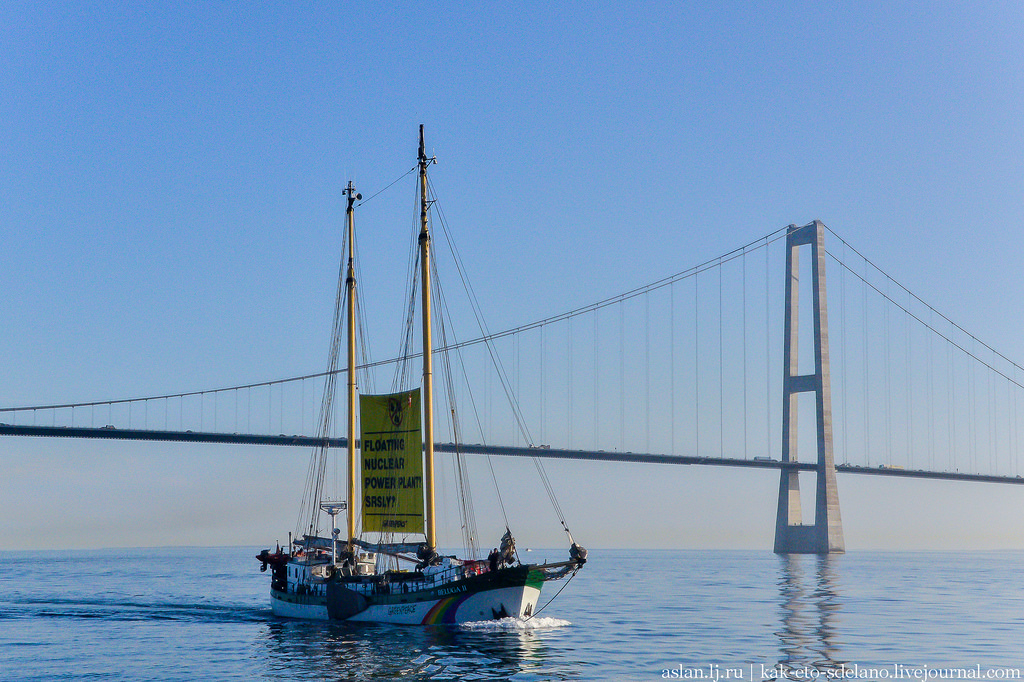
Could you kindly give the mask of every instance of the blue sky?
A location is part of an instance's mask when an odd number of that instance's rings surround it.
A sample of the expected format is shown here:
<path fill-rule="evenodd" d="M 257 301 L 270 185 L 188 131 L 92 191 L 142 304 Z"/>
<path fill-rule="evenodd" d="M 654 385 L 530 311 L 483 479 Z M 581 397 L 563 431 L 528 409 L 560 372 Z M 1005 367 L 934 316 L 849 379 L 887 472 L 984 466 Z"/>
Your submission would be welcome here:
<path fill-rule="evenodd" d="M 0 10 L 0 208 L 3 242 L 0 264 L 0 406 L 97 400 L 221 387 L 323 370 L 339 253 L 343 187 L 350 178 L 367 197 L 414 165 L 416 125 L 426 124 L 428 149 L 440 159 L 432 176 L 492 330 L 509 327 L 590 303 L 713 258 L 785 225 L 820 219 L 934 306 L 1015 361 L 1024 359 L 1020 249 L 1024 203 L 1024 11 L 1018 3 L 784 3 L 392 4 L 385 9 L 330 3 L 93 4 L 69 3 L 6 5 Z M 0 547 L 262 543 L 290 529 L 307 454 L 293 451 L 5 439 Z M 590 500 L 624 493 L 628 514 L 612 514 L 566 492 L 591 545 L 770 547 L 776 482 L 756 472 L 551 466 L 567 489 L 585 479 Z M 963 485 L 842 479 L 840 483 L 849 547 L 1024 546 L 1020 491 Z M 360 209 L 360 240 L 371 297 L 390 319 L 400 319 L 406 241 L 391 244 L 392 225 L 407 228 L 411 195 L 394 189 Z M 562 542 L 544 530 L 534 544 Z M 892 517 L 907 518 L 906 530 L 891 528 Z"/>

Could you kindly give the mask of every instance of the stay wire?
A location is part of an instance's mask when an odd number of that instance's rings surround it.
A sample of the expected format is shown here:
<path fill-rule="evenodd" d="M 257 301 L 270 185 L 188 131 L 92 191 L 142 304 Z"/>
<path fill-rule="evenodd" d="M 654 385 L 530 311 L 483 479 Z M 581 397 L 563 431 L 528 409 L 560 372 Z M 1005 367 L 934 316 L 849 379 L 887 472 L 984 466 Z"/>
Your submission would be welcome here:
<path fill-rule="evenodd" d="M 499 377 L 502 388 L 511 407 L 516 421 L 522 435 L 528 444 L 533 445 L 533 440 L 526 426 L 519 403 L 510 387 L 510 382 L 503 364 L 493 345 L 494 337 L 490 335 L 479 302 L 468 278 L 460 255 L 452 237 L 440 205 L 434 200 L 431 204 L 438 216 L 438 222 L 446 239 L 458 272 L 468 296 L 481 333 L 486 340 L 485 344 Z M 566 532 L 571 537 L 566 521 L 543 464 L 539 458 L 532 458 L 556 515 Z M 433 187 L 428 178 L 428 185 L 433 195 Z"/>
<path fill-rule="evenodd" d="M 476 556 L 476 541 L 478 537 L 474 505 L 465 460 L 460 449 L 457 449 L 453 460 L 461 513 L 464 544 L 470 556 Z M 441 359 L 444 370 L 446 396 L 450 407 L 449 417 L 453 443 L 461 443 L 461 425 L 457 411 L 454 407 L 456 403 L 456 395 L 450 355 L 446 352 L 441 354 Z M 447 326 L 444 321 L 448 310 L 438 275 L 437 276 L 436 261 L 432 261 L 434 289 L 442 314 L 435 317 L 437 332 L 443 345 L 447 345 Z M 500 491 L 498 493 L 500 503 Z"/>
<path fill-rule="evenodd" d="M 441 356 L 444 364 L 450 405 L 455 406 L 455 392 L 453 376 L 451 369 L 450 350 L 460 348 L 454 329 L 454 325 L 445 325 L 445 320 L 451 320 L 451 312 L 437 270 L 437 260 L 433 259 L 432 268 L 435 296 L 441 314 L 436 318 L 442 342 Z M 471 494 L 465 469 L 465 464 L 460 452 L 456 452 L 457 473 L 463 506 L 463 515 L 464 527 L 470 532 L 467 542 L 473 550 L 477 532 Z M 456 267 L 464 286 L 472 297 L 474 310 L 479 317 L 478 307 L 452 239 L 449 229 L 438 202 L 434 199 L 429 202 L 438 218 L 436 222 L 440 227 L 455 261 Z M 509 524 L 501 490 L 494 470 L 492 458 L 489 454 L 486 459 L 506 528 Z M 487 441 L 473 393 L 467 380 L 467 391 L 479 434 L 483 443 Z M 453 440 L 454 444 L 462 441 L 458 436 L 458 420 L 454 409 L 451 410 L 452 425 L 456 430 Z M 463 355 L 459 352 L 458 361 L 464 377 L 468 376 Z M 507 377 L 503 375 L 503 370 L 499 369 L 502 384 L 508 394 Z M 454 343 L 448 344 L 447 328 L 451 326 Z M 434 196 L 432 184 L 428 176 L 428 191 Z M 486 344 L 493 357 L 492 343 Z M 517 411 L 516 416 L 521 422 L 521 417 Z"/>
<path fill-rule="evenodd" d="M 508 401 L 521 434 L 528 444 L 535 445 L 525 421 L 520 405 L 511 388 L 511 383 L 500 357 L 493 345 L 493 340 L 499 337 L 490 334 L 482 312 L 482 308 L 466 272 L 461 256 L 453 239 L 442 209 L 436 199 L 430 203 L 437 213 L 439 223 L 441 227 L 458 273 L 468 297 L 477 324 L 496 370 L 504 392 Z M 428 177 L 428 186 L 433 197 L 433 187 Z"/>
<path fill-rule="evenodd" d="M 553 602 L 568 585 L 579 571 L 578 567 L 562 585 L 556 593 L 543 605 L 534 613 L 526 619 L 527 622 L 531 620 L 541 613 L 541 611 Z"/>
<path fill-rule="evenodd" d="M 413 167 L 383 188 L 367 198 L 360 201 L 356 206 L 359 207 L 373 199 L 389 189 L 406 177 L 418 169 L 418 165 L 414 165 Z"/>

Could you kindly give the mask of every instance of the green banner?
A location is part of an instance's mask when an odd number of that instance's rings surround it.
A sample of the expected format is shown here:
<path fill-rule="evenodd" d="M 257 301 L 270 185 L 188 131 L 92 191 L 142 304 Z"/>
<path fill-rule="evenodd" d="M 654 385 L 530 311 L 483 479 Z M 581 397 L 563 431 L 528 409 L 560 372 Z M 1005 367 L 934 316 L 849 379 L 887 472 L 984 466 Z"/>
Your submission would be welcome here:
<path fill-rule="evenodd" d="M 362 530 L 373 532 L 424 533 L 423 461 L 420 410 L 420 390 L 386 395 L 360 395 L 362 495 Z"/>

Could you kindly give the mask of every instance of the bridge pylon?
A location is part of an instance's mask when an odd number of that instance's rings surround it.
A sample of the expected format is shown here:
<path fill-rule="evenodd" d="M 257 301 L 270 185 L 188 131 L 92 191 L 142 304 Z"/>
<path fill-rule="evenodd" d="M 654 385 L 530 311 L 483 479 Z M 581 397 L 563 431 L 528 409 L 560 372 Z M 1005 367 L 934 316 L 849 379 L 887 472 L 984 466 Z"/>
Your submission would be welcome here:
<path fill-rule="evenodd" d="M 833 447 L 825 272 L 824 225 L 818 220 L 801 227 L 790 225 L 787 231 L 786 260 L 782 448 L 783 468 L 781 472 L 774 549 L 775 553 L 811 553 L 815 554 L 842 553 L 845 549 L 838 496 Z M 798 461 L 797 452 L 798 436 L 797 421 L 799 393 L 815 392 L 816 402 L 817 462 L 814 524 L 803 524 L 798 471 L 794 468 L 786 468 L 785 463 Z M 814 374 L 798 375 L 799 267 L 799 247 L 809 245 L 811 253 L 811 281 L 814 337 Z"/>

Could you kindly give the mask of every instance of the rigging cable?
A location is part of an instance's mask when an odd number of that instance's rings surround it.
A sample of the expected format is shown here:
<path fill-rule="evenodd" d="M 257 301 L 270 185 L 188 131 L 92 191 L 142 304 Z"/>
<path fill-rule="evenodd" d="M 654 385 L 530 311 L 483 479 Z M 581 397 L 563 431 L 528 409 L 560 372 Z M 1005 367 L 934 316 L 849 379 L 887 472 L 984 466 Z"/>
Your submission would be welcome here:
<path fill-rule="evenodd" d="M 466 387 L 469 403 L 481 441 L 486 443 L 487 439 L 485 430 L 481 420 L 480 414 L 472 388 L 467 379 Z M 496 495 L 506 528 L 509 528 L 509 521 L 493 465 L 493 458 L 486 454 L 485 459 L 488 465 Z M 454 377 L 451 371 L 450 356 L 451 350 L 458 350 L 463 346 L 455 339 L 454 343 L 446 345 L 440 352 L 445 363 L 447 377 Z M 442 318 L 452 319 L 443 287 L 437 287 L 438 307 L 441 311 Z M 468 373 L 462 353 L 458 353 L 457 358 L 463 377 L 468 379 Z M 455 405 L 454 386 L 453 383 L 450 394 L 450 404 Z M 453 436 L 453 443 L 459 443 L 463 440 L 457 436 Z M 439 280 L 435 268 L 435 282 Z M 475 519 L 473 525 L 475 535 Z M 451 325 L 454 334 L 454 325 Z"/>
<path fill-rule="evenodd" d="M 481 307 L 466 272 L 461 256 L 453 239 L 443 212 L 435 198 L 431 203 L 437 213 L 439 223 L 441 227 L 458 273 L 462 282 L 479 329 L 482 335 L 481 339 L 488 351 L 493 363 L 507 400 L 511 408 L 518 427 L 526 442 L 532 445 L 534 442 L 525 423 L 520 406 L 511 390 L 508 375 L 501 360 L 494 347 L 493 341 L 501 336 L 506 336 L 516 333 L 511 331 L 500 335 L 491 335 L 483 316 Z M 428 179 L 431 193 L 433 194 L 433 186 Z"/>
<path fill-rule="evenodd" d="M 533 440 L 529 433 L 519 404 L 510 388 L 508 377 L 500 358 L 494 348 L 493 339 L 490 335 L 474 290 L 469 282 L 461 257 L 455 244 L 440 205 L 434 200 L 431 204 L 437 212 L 438 220 L 450 249 L 456 269 L 462 281 L 481 332 L 486 340 L 485 345 L 494 365 L 504 392 L 509 403 L 518 426 L 526 442 L 533 445 Z M 532 458 L 553 508 L 563 528 L 572 542 L 572 537 L 543 465 L 539 458 Z M 433 194 L 432 183 L 430 187 Z"/>
<path fill-rule="evenodd" d="M 329 437 L 333 411 L 332 407 L 338 370 L 338 359 L 343 331 L 343 309 L 348 295 L 346 283 L 345 258 L 340 263 L 328 363 L 329 372 L 326 376 L 317 435 L 324 439 Z M 303 526 L 303 517 L 308 515 L 309 519 L 308 533 L 315 536 L 318 530 L 319 508 L 319 500 L 313 499 L 319 496 L 325 477 L 329 449 L 325 443 L 316 447 L 310 460 L 303 500 L 299 513 L 296 529 L 296 536 L 301 537 Z M 343 240 L 342 254 L 346 252 L 347 233 Z"/>
<path fill-rule="evenodd" d="M 485 430 L 480 417 L 480 411 L 477 406 L 475 396 L 467 380 L 466 384 L 469 403 L 476 422 L 478 432 L 482 441 L 486 443 L 487 439 Z M 493 459 L 490 455 L 486 455 L 485 458 L 489 467 L 496 494 L 506 527 L 510 526 L 493 465 Z M 464 359 L 460 353 L 458 358 L 463 377 L 468 377 Z M 443 299 L 442 306 L 445 314 L 450 318 L 446 299 Z M 448 351 L 444 351 L 443 354 L 447 361 Z M 459 442 L 459 438 L 452 442 Z"/>
<path fill-rule="evenodd" d="M 557 592 L 543 605 L 535 612 L 525 619 L 527 622 L 533 619 L 559 596 L 562 590 L 564 590 L 572 580 L 578 572 L 578 568 L 572 572 L 567 580 L 562 584 Z"/>
<path fill-rule="evenodd" d="M 413 353 L 416 306 L 416 302 L 419 291 L 419 277 L 415 276 L 419 272 L 420 264 L 420 250 L 418 246 L 419 235 L 421 228 L 418 218 L 419 208 L 418 189 L 413 195 L 412 224 L 411 231 L 413 238 L 410 243 L 409 252 L 407 258 L 407 291 L 406 318 L 399 345 L 400 351 L 396 368 L 392 383 L 391 392 L 397 392 L 409 384 L 411 368 L 409 360 L 417 355 Z"/>
<path fill-rule="evenodd" d="M 356 206 L 361 206 L 384 192 L 418 169 L 418 165 L 414 165 L 414 166 L 382 189 L 359 202 Z"/>
<path fill-rule="evenodd" d="M 466 467 L 466 462 L 461 450 L 457 448 L 454 459 L 455 476 L 462 520 L 461 528 L 465 547 L 470 556 L 477 556 L 476 542 L 478 537 L 473 499 Z M 460 422 L 455 408 L 456 396 L 453 373 L 451 367 L 450 353 L 444 351 L 441 355 L 445 380 L 445 388 L 449 406 L 450 425 L 452 432 L 452 442 L 457 445 L 462 442 Z M 450 317 L 446 299 L 443 293 L 436 267 L 436 260 L 432 260 L 433 284 L 436 301 L 441 312 L 434 320 L 443 346 L 447 346 L 447 327 L 444 318 Z M 504 506 L 501 502 L 500 490 L 496 491 L 504 515 Z"/>

